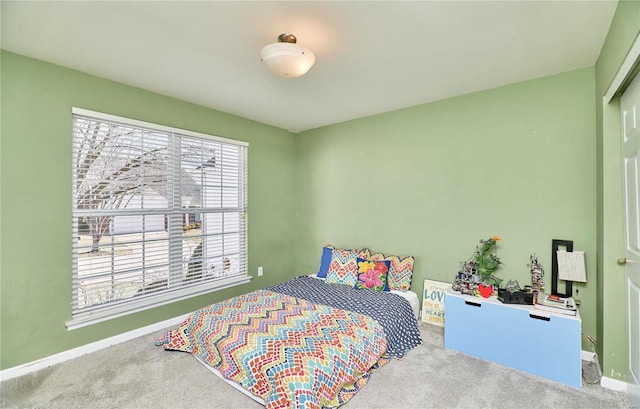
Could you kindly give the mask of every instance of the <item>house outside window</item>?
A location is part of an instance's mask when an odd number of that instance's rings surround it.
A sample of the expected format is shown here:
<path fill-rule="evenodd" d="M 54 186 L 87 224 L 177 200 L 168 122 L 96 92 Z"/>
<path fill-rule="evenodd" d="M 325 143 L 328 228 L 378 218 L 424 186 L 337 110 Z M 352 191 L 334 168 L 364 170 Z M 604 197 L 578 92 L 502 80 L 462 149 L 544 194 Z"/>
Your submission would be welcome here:
<path fill-rule="evenodd" d="M 73 277 L 72 318 L 66 325 L 72 329 L 213 291 L 248 282 L 250 278 L 247 274 L 247 143 L 90 111 L 73 107 L 73 186 L 72 213 Z"/>

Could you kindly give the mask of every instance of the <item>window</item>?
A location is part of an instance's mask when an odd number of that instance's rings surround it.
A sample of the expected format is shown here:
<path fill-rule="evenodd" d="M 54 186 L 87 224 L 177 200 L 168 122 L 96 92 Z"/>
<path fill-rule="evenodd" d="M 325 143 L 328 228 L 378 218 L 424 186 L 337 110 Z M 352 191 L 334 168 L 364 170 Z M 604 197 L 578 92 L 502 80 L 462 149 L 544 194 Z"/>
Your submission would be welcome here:
<path fill-rule="evenodd" d="M 72 209 L 73 277 L 72 320 L 66 324 L 71 329 L 249 281 L 247 273 L 247 143 L 74 108 L 73 113 L 73 188 Z"/>

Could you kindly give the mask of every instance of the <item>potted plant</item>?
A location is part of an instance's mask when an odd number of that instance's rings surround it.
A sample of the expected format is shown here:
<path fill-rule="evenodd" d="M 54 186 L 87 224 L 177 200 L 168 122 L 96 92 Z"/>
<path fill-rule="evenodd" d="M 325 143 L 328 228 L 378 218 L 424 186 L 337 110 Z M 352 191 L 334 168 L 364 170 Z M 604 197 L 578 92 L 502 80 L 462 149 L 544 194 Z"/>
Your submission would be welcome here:
<path fill-rule="evenodd" d="M 492 293 L 496 291 L 502 279 L 497 278 L 494 274 L 495 271 L 502 263 L 500 259 L 495 253 L 495 247 L 497 242 L 502 238 L 498 236 L 494 236 L 487 239 L 482 239 L 476 249 L 473 255 L 468 261 L 461 263 L 462 267 L 455 280 L 452 286 L 454 290 L 462 292 L 464 294 L 481 295 L 488 298 Z"/>
<path fill-rule="evenodd" d="M 502 238 L 498 236 L 494 236 L 486 240 L 480 240 L 480 244 L 477 248 L 473 258 L 476 266 L 476 271 L 482 278 L 482 283 L 486 285 L 498 286 L 502 280 L 494 276 L 494 272 L 502 263 L 499 257 L 492 250 L 497 242 Z"/>

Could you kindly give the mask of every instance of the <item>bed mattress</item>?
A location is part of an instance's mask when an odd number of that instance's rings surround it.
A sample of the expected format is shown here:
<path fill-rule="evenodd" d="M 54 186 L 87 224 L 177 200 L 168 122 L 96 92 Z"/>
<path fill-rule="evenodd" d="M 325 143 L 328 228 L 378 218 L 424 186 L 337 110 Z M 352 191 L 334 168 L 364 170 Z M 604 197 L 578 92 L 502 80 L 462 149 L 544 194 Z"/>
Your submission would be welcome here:
<path fill-rule="evenodd" d="M 391 290 L 390 292 L 398 295 L 406 299 L 410 304 L 416 320 L 418 320 L 420 315 L 421 308 L 420 307 L 420 302 L 418 296 L 415 292 L 411 291 L 407 291 Z"/>

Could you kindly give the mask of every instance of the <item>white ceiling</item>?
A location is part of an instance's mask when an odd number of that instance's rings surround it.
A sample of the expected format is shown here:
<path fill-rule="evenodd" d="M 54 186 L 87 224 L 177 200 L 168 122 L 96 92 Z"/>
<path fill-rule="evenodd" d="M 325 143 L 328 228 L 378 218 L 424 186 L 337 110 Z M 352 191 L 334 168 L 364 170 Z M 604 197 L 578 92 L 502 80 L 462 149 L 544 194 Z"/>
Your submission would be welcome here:
<path fill-rule="evenodd" d="M 1 6 L 1 43 L 3 49 L 75 69 L 293 131 L 301 131 L 348 120 L 589 66 L 596 62 L 617 5 L 617 1 L 357 1 L 256 1 L 70 2 L 66 1 L 16 2 L 2 0 Z M 316 55 L 316 64 L 304 77 L 289 79 L 274 76 L 260 63 L 259 50 L 285 32 L 296 34 L 299 43 Z"/>

